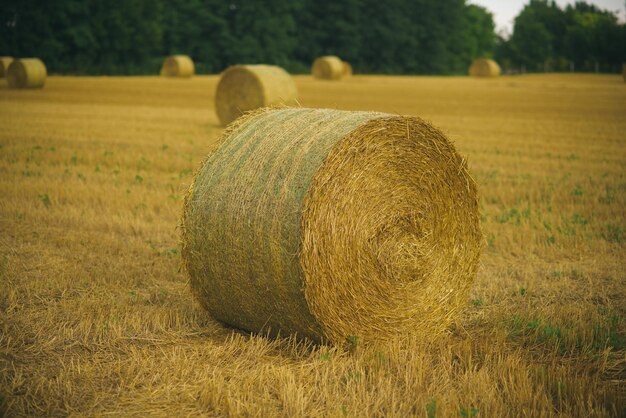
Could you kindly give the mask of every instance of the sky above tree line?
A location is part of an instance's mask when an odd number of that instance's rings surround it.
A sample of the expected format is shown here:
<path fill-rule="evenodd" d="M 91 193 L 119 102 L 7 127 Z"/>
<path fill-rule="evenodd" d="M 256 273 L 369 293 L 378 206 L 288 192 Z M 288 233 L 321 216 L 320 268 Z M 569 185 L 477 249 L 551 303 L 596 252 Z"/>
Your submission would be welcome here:
<path fill-rule="evenodd" d="M 468 3 L 479 5 L 487 9 L 493 14 L 497 32 L 504 34 L 507 38 L 513 31 L 513 23 L 514 19 L 520 12 L 527 3 L 528 5 L 529 0 L 469 0 Z M 595 5 L 602 9 L 616 12 L 621 22 L 626 21 L 626 13 L 624 0 L 586 0 L 587 3 Z M 574 4 L 576 0 L 555 0 L 559 6 L 564 7 L 569 4 Z"/>

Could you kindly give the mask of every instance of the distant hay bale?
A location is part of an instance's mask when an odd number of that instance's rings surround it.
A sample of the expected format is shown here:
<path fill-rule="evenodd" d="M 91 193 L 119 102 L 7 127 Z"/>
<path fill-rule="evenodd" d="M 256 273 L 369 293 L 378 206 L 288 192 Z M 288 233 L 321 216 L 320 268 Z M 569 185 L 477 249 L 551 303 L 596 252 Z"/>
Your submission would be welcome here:
<path fill-rule="evenodd" d="M 19 89 L 28 88 L 42 88 L 46 82 L 47 72 L 45 64 L 39 58 L 23 58 L 13 60 L 9 66 L 7 72 L 7 80 L 9 88 L 15 88 Z"/>
<path fill-rule="evenodd" d="M 13 60 L 13 57 L 5 56 L 1 57 L 0 58 L 0 78 L 2 78 L 6 77 L 6 73 L 8 69 L 9 66 Z"/>
<path fill-rule="evenodd" d="M 297 104 L 298 92 L 295 84 L 290 74 L 280 67 L 268 65 L 235 65 L 226 69 L 221 76 L 217 88 L 215 98 L 216 112 L 222 124 L 227 125 L 247 111 L 275 105 L 292 105 Z"/>
<path fill-rule="evenodd" d="M 344 66 L 343 61 L 339 58 L 335 56 L 324 56 L 316 59 L 312 66 L 312 73 L 314 78 L 328 80 L 337 80 L 341 79 L 344 73 Z"/>
<path fill-rule="evenodd" d="M 160 74 L 161 76 L 172 77 L 190 77 L 194 75 L 195 69 L 194 64 L 192 60 L 189 56 L 185 55 L 174 55 L 166 57 L 163 63 Z"/>
<path fill-rule="evenodd" d="M 470 76 L 479 77 L 497 77 L 501 74 L 501 70 L 499 65 L 494 61 L 490 59 L 475 59 L 469 69 Z"/>
<path fill-rule="evenodd" d="M 384 340 L 403 334 L 435 335 L 446 327 L 464 303 L 476 273 L 481 247 L 476 186 L 464 161 L 444 134 L 419 118 L 378 113 L 298 108 L 260 109 L 239 119 L 226 130 L 220 147 L 205 160 L 186 196 L 182 220 L 182 256 L 195 296 L 216 319 L 246 331 L 295 334 L 317 341 L 343 342 L 352 335 L 365 340 Z"/>
<path fill-rule="evenodd" d="M 347 77 L 351 77 L 353 74 L 353 69 L 350 63 L 346 61 L 343 61 L 343 68 L 342 77 L 347 78 Z"/>
<path fill-rule="evenodd" d="M 624 81 L 626 82 L 626 63 L 624 63 L 623 66 L 622 76 Z"/>

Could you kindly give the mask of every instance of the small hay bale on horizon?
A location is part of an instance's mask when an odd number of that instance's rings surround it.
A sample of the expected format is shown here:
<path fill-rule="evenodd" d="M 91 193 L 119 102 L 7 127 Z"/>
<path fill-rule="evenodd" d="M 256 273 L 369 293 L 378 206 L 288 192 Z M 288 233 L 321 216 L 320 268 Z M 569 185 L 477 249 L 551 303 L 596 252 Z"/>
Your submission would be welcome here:
<path fill-rule="evenodd" d="M 187 78 L 193 76 L 195 72 L 195 67 L 193 61 L 189 56 L 185 55 L 172 55 L 165 58 L 160 73 L 161 76 L 170 77 L 174 77 Z"/>
<path fill-rule="evenodd" d="M 281 67 L 271 65 L 258 64 L 254 65 L 235 65 L 228 68 L 222 73 L 216 89 L 215 102 L 216 113 L 223 126 L 227 125 L 248 111 L 264 107 L 279 105 L 296 105 L 298 98 L 297 88 L 290 74 Z"/>
<path fill-rule="evenodd" d="M 9 66 L 6 75 L 9 88 L 21 89 L 36 88 L 42 88 L 45 84 L 47 73 L 46 65 L 39 58 L 22 58 L 20 59 L 14 59 Z"/>
<path fill-rule="evenodd" d="M 477 190 L 466 163 L 443 133 L 419 118 L 371 112 L 354 112 L 329 109 L 277 108 L 256 110 L 240 118 L 225 131 L 220 147 L 203 162 L 185 199 L 181 224 L 182 257 L 195 297 L 217 320 L 243 330 L 284 336 L 294 335 L 315 341 L 342 344 L 353 335 L 364 341 L 380 341 L 410 334 L 431 338 L 444 330 L 466 302 L 477 269 L 483 239 L 479 226 Z"/>
<path fill-rule="evenodd" d="M 313 64 L 311 71 L 314 78 L 325 80 L 338 80 L 342 78 L 344 74 L 344 62 L 336 56 L 328 55 L 330 56 L 323 56 L 316 59 Z"/>
<path fill-rule="evenodd" d="M 626 63 L 623 63 L 622 76 L 624 81 L 626 82 Z"/>
<path fill-rule="evenodd" d="M 7 56 L 4 56 L 0 57 L 0 78 L 2 78 L 6 77 L 6 74 L 9 66 L 14 59 L 13 57 Z"/>
<path fill-rule="evenodd" d="M 473 61 L 473 62 L 469 68 L 469 75 L 475 77 L 496 77 L 500 76 L 501 72 L 501 68 L 495 61 L 490 59 L 481 58 Z"/>

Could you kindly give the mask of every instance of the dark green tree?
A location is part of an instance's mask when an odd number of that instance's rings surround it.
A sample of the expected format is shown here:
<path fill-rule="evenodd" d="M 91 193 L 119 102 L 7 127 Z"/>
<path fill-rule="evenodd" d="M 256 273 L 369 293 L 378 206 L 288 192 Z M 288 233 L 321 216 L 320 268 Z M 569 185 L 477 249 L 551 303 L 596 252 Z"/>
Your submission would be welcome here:
<path fill-rule="evenodd" d="M 108 74 L 122 73 L 133 74 L 141 73 L 156 65 L 154 57 L 161 52 L 162 40 L 161 10 L 160 3 L 149 0 L 136 0 L 121 2 L 114 0 L 90 0 L 91 29 L 95 42 L 95 56 L 93 60 L 93 72 Z M 158 65 L 153 71 L 158 71 Z"/>
<path fill-rule="evenodd" d="M 567 6 L 566 13 L 568 20 L 568 26 L 564 41 L 564 52 L 577 69 L 589 71 L 602 70 L 610 70 L 618 68 L 624 57 L 624 51 L 623 36 L 624 26 L 619 26 L 616 16 L 609 12 L 603 11 L 594 6 L 583 3 L 578 3 L 574 6 Z"/>
<path fill-rule="evenodd" d="M 417 69 L 418 59 L 417 42 L 414 22 L 412 20 L 412 11 L 410 7 L 410 1 L 404 0 L 392 0 L 385 2 L 377 0 L 366 0 L 362 2 L 361 14 L 363 23 L 360 28 L 360 37 L 363 45 L 358 62 L 359 69 L 365 72 L 396 73 L 403 69 L 409 72 L 413 72 Z"/>
<path fill-rule="evenodd" d="M 300 7 L 299 3 L 280 0 L 265 0 L 260 2 L 238 1 L 231 1 L 228 6 L 226 42 L 227 46 L 224 52 L 226 59 L 226 64 L 245 63 L 269 63 L 290 68 L 297 43 L 296 36 L 296 25 L 294 14 Z"/>
<path fill-rule="evenodd" d="M 561 9 L 553 1 L 539 0 L 532 0 L 515 19 L 514 31 L 510 40 L 500 42 L 498 49 L 498 59 L 507 66 L 522 66 L 531 71 L 556 70 L 609 71 L 617 71 L 621 63 L 626 59 L 625 34 L 625 25 L 620 25 L 612 12 L 602 10 L 595 6 L 583 2 Z"/>
<path fill-rule="evenodd" d="M 162 55 L 179 54 L 185 54 L 191 56 L 194 61 L 197 72 L 220 72 L 224 67 L 227 60 L 226 50 L 228 46 L 228 28 L 227 19 L 228 3 L 217 0 L 170 0 L 162 3 L 163 43 L 158 59 L 162 61 Z M 154 72 L 159 68 L 155 67 Z"/>
<path fill-rule="evenodd" d="M 468 5 L 465 11 L 465 15 L 463 37 L 465 41 L 463 42 L 464 52 L 468 62 L 472 59 L 482 57 L 492 57 L 494 53 L 496 45 L 496 41 L 495 26 L 492 14 L 484 8 L 476 5 Z"/>
<path fill-rule="evenodd" d="M 417 48 L 416 53 L 419 58 L 417 66 L 417 73 L 428 74 L 463 72 L 467 66 L 466 59 L 457 55 L 463 49 L 462 45 L 465 41 L 463 34 L 465 30 L 465 15 L 466 11 L 465 0 L 445 0 L 434 2 L 427 0 L 419 0 L 411 3 L 413 7 L 413 23 L 415 27 Z"/>
<path fill-rule="evenodd" d="M 314 59 L 322 55 L 332 54 L 339 56 L 355 65 L 360 64 L 362 39 L 361 29 L 362 19 L 361 0 L 348 0 L 335 2 L 325 1 L 304 0 L 296 12 L 297 34 L 297 46 L 295 52 L 295 59 L 302 63 L 302 69 L 307 70 Z"/>
<path fill-rule="evenodd" d="M 537 0 L 532 0 L 515 19 L 514 26 L 514 31 L 510 41 L 514 60 L 520 65 L 532 70 L 542 70 L 548 62 L 558 51 L 558 33 L 562 25 L 557 23 L 560 17 L 564 20 L 562 12 L 553 1 Z"/>

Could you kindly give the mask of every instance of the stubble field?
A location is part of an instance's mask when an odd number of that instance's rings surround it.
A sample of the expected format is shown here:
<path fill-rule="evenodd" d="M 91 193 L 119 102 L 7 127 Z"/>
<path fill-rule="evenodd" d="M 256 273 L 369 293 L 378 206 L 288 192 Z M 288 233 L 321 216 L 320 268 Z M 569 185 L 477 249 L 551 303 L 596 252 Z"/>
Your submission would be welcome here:
<path fill-rule="evenodd" d="M 213 321 L 192 298 L 181 266 L 178 224 L 185 192 L 199 163 L 216 147 L 221 133 L 212 103 L 218 76 L 176 80 L 153 77 L 50 77 L 41 91 L 9 91 L 0 79 L 0 416 L 116 415 L 121 416 L 482 416 L 625 416 L 626 404 L 626 86 L 618 75 L 530 75 L 486 80 L 463 77 L 357 77 L 341 82 L 318 82 L 305 75 L 296 77 L 302 106 L 381 111 L 421 116 L 446 132 L 469 161 L 470 170 L 479 185 L 481 221 L 486 243 L 478 276 L 465 311 L 446 335 L 431 343 L 410 337 L 374 346 L 363 342 L 347 347 L 307 346 L 291 340 L 271 340 L 234 331 Z"/>

